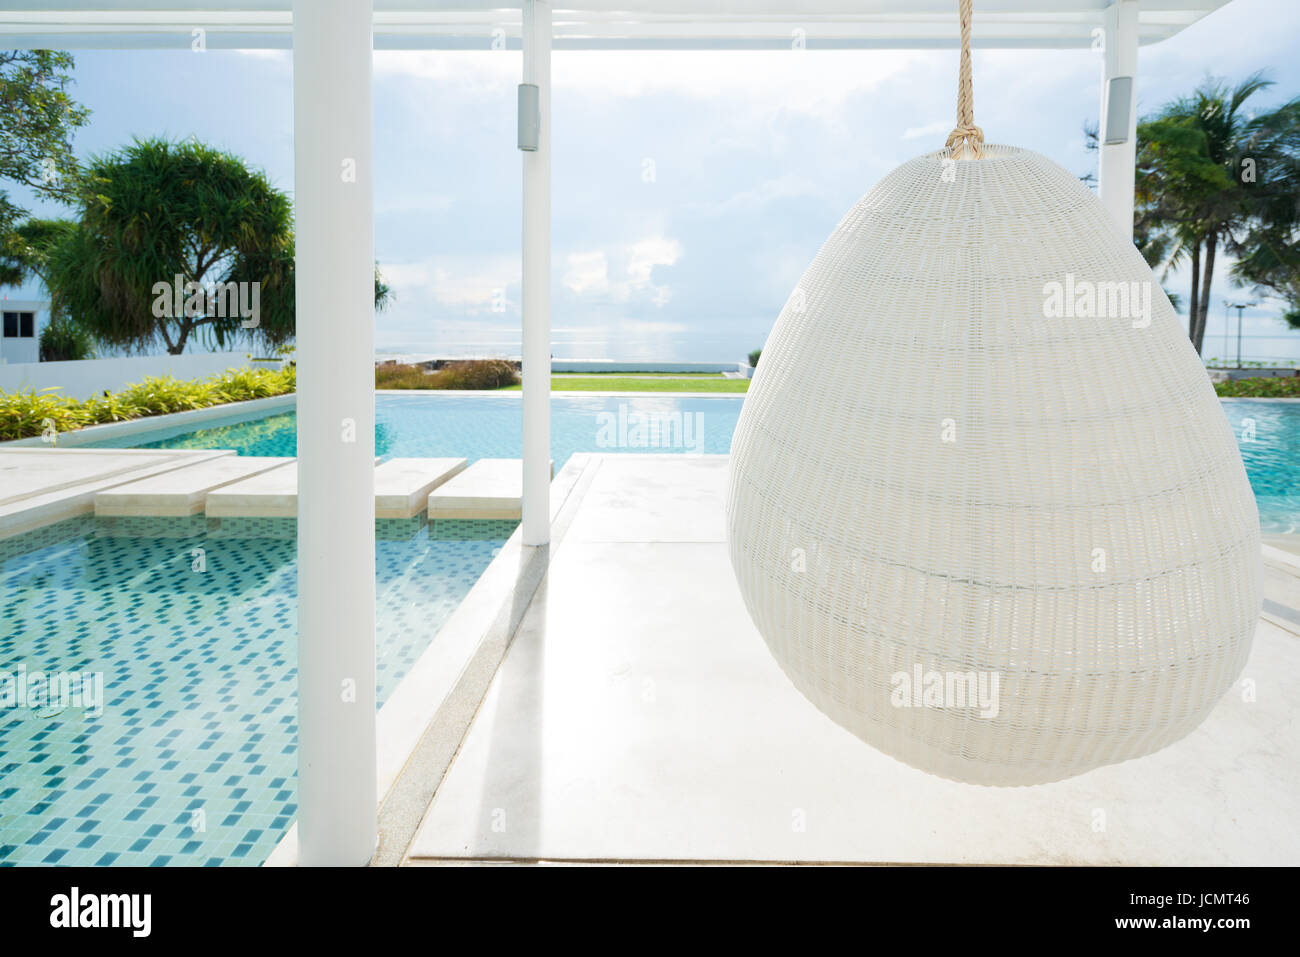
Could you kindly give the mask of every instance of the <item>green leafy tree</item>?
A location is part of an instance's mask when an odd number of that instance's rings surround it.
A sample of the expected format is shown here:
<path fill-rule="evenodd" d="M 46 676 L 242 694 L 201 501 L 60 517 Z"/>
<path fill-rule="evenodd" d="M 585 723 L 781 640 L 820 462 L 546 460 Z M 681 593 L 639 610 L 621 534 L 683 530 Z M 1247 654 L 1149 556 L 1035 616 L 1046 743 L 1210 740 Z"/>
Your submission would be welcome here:
<path fill-rule="evenodd" d="M 52 295 L 75 321 L 104 345 L 144 351 L 161 343 L 172 355 L 182 353 L 192 338 L 208 346 L 224 347 L 244 337 L 274 346 L 293 335 L 292 234 L 290 202 L 261 172 L 248 169 L 240 158 L 193 141 L 139 140 L 115 153 L 94 158 L 84 171 L 79 192 L 81 215 L 76 227 L 57 245 L 50 256 L 49 281 Z M 193 294 L 229 283 L 257 283 L 256 324 L 227 300 Z M 181 297 L 160 293 L 162 285 L 181 291 Z"/>
<path fill-rule="evenodd" d="M 397 298 L 384 278 L 376 262 L 374 274 L 374 300 L 376 310 L 383 311 Z"/>
<path fill-rule="evenodd" d="M 1256 293 L 1282 299 L 1285 305 L 1282 317 L 1291 328 L 1300 328 L 1300 100 L 1296 100 L 1273 112 L 1256 132 L 1257 150 L 1269 159 L 1256 166 L 1255 208 L 1257 215 L 1242 243 L 1242 248 L 1230 274 L 1235 284 L 1252 287 Z"/>
<path fill-rule="evenodd" d="M 0 242 L 0 285 L 20 285 L 32 280 L 39 281 L 48 291 L 50 260 L 53 253 L 77 226 L 69 220 L 31 218 L 21 223 Z M 40 361 L 79 360 L 94 357 L 95 343 L 90 333 L 70 320 L 58 299 L 51 296 L 48 320 L 42 326 L 39 342 Z"/>
<path fill-rule="evenodd" d="M 1257 234 L 1257 242 L 1250 255 L 1234 264 L 1232 276 L 1239 284 L 1252 286 L 1256 292 L 1282 299 L 1284 306 L 1281 318 L 1291 328 L 1300 330 L 1300 242 L 1296 242 L 1294 230 L 1287 233 L 1280 231 Z"/>
<path fill-rule="evenodd" d="M 1284 177 L 1286 158 L 1281 150 L 1296 122 L 1296 101 L 1258 116 L 1246 111 L 1247 100 L 1272 85 L 1258 73 L 1232 88 L 1211 80 L 1190 96 L 1174 101 L 1138 125 L 1135 220 L 1135 238 L 1150 263 L 1170 269 L 1185 263 L 1190 266 L 1189 335 L 1199 354 L 1202 348 L 1210 303 L 1214 265 L 1220 253 L 1249 258 L 1272 218 L 1278 201 L 1278 183 L 1264 189 L 1258 176 L 1262 169 Z"/>
<path fill-rule="evenodd" d="M 240 158 L 196 142 L 147 139 L 91 161 L 83 175 L 80 193 L 81 219 L 51 250 L 48 270 L 52 299 L 100 344 L 141 352 L 160 345 L 177 355 L 193 342 L 222 349 L 242 340 L 272 349 L 294 338 L 294 241 L 290 200 L 259 171 L 249 169 Z M 375 266 L 375 302 L 382 309 L 393 295 Z"/>
<path fill-rule="evenodd" d="M 0 180 L 28 187 L 39 197 L 66 202 L 73 197 L 77 175 L 77 163 L 71 149 L 73 131 L 87 122 L 89 111 L 74 102 L 66 91 L 72 80 L 68 72 L 75 65 L 72 56 L 65 52 L 45 50 L 0 50 Z M 0 236 L 6 236 L 26 213 L 0 188 Z"/>
<path fill-rule="evenodd" d="M 50 258 L 59 243 L 65 240 L 76 227 L 76 223 L 70 220 L 30 218 L 20 223 L 6 236 L 0 239 L 0 285 L 21 285 L 31 280 L 38 280 L 48 291 Z"/>

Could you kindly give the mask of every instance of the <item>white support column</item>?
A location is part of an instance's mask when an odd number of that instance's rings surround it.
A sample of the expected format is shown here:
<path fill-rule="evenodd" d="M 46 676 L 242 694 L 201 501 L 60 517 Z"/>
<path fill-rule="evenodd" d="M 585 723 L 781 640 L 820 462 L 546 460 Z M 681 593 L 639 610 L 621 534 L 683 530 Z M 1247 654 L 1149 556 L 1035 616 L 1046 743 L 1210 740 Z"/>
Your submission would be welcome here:
<path fill-rule="evenodd" d="M 373 855 L 377 839 L 375 651 L 373 198 L 372 193 L 372 0 L 295 0 L 293 20 L 297 360 L 299 713 L 298 838 L 301 865 L 364 866 Z"/>
<path fill-rule="evenodd" d="M 522 485 L 522 537 L 524 545 L 544 545 L 550 541 L 550 375 L 551 371 L 550 302 L 550 57 L 552 41 L 552 10 L 547 0 L 524 0 L 522 41 L 523 51 L 523 82 L 537 86 L 540 122 L 537 150 L 523 152 L 522 299 L 522 429 L 523 480 Z"/>
<path fill-rule="evenodd" d="M 1104 13 L 1104 64 L 1102 74 L 1101 107 L 1099 130 L 1099 191 L 1101 201 L 1126 236 L 1132 237 L 1135 178 L 1136 138 L 1136 107 L 1138 36 L 1138 0 L 1115 0 Z M 1110 94 L 1113 89 L 1125 95 L 1112 104 Z"/>

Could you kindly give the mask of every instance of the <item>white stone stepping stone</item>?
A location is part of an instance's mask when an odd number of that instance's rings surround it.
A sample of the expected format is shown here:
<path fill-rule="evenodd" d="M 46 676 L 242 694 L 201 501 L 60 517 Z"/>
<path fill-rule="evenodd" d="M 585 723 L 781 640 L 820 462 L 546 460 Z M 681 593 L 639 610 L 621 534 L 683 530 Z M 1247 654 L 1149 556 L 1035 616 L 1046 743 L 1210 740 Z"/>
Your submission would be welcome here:
<path fill-rule="evenodd" d="M 178 457 L 170 450 L 114 450 L 12 448 L 0 451 L 0 505 L 6 505 L 24 499 L 47 494 L 87 483 L 123 476 L 122 481 L 131 481 L 128 473 L 137 472 L 149 467 L 174 463 L 173 468 L 186 463 L 186 459 Z"/>
<path fill-rule="evenodd" d="M 396 458 L 383 463 L 376 468 L 375 481 L 376 518 L 409 519 L 425 509 L 430 493 L 466 469 L 467 460 L 463 458 Z"/>
<path fill-rule="evenodd" d="M 292 457 L 269 457 L 228 455 L 99 492 L 95 498 L 95 513 L 101 516 L 148 516 L 171 517 L 194 515 L 203 510 L 207 495 L 214 490 L 294 461 Z"/>
<path fill-rule="evenodd" d="M 198 463 L 234 455 L 230 450 L 162 450 L 44 449 L 20 447 L 0 450 L 0 538 L 93 511 L 97 492 Z"/>
<path fill-rule="evenodd" d="M 297 516 L 298 464 L 296 460 L 214 490 L 207 495 L 206 514 L 211 517 L 252 517 L 293 518 Z M 465 468 L 466 460 L 454 458 L 394 459 L 377 466 L 375 476 L 376 516 L 382 518 L 409 518 L 423 510 L 429 492 Z"/>
<path fill-rule="evenodd" d="M 519 519 L 521 515 L 522 475 L 522 461 L 518 459 L 480 459 L 430 494 L 428 503 L 429 519 Z M 550 473 L 554 477 L 554 462 Z"/>
<path fill-rule="evenodd" d="M 206 495 L 205 512 L 210 517 L 297 517 L 298 465 L 296 459 L 289 462 L 213 490 Z"/>

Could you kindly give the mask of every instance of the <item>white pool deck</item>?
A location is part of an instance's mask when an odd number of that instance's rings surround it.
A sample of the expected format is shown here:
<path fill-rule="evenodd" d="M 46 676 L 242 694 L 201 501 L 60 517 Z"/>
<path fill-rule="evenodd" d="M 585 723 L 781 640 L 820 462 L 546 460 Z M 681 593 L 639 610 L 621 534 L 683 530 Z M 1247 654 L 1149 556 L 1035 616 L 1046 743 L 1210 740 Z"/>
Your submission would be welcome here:
<path fill-rule="evenodd" d="M 426 864 L 577 862 L 683 862 L 1037 864 L 1297 864 L 1300 856 L 1300 710 L 1289 686 L 1300 669 L 1300 626 L 1261 621 L 1245 676 L 1255 693 L 1231 692 L 1191 736 L 1157 754 L 1046 786 L 1000 790 L 952 783 L 911 769 L 875 751 L 821 715 L 785 678 L 748 618 L 731 572 L 724 535 L 725 456 L 590 456 L 581 478 L 564 486 L 547 567 L 517 616 L 520 624 L 476 709 L 459 702 L 468 730 L 443 745 L 442 761 L 412 758 L 403 777 L 421 773 L 425 797 L 404 853 L 380 853 L 387 863 Z M 1300 567 L 1270 561 L 1266 593 L 1277 605 L 1300 595 Z M 520 548 L 507 561 L 523 570 L 529 549 Z"/>

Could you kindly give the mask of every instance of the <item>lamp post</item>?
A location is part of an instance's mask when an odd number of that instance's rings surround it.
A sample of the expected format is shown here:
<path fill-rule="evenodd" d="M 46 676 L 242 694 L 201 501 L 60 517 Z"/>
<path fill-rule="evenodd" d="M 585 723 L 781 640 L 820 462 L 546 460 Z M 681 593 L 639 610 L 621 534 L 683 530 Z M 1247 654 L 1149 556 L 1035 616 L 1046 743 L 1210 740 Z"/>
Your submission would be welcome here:
<path fill-rule="evenodd" d="M 1235 308 L 1238 312 L 1237 341 L 1237 369 L 1242 369 L 1242 315 L 1245 308 L 1257 305 L 1257 302 L 1253 301 L 1241 303 L 1233 303 L 1225 300 L 1225 316 L 1227 308 Z"/>

